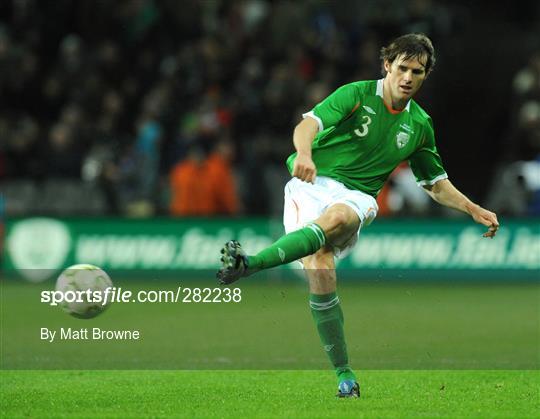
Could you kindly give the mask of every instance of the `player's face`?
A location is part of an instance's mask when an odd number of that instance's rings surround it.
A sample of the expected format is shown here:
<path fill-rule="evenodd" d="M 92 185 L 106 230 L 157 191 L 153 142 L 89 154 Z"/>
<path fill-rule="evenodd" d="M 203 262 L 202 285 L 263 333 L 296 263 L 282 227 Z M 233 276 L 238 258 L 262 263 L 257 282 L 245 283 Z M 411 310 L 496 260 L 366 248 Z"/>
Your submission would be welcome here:
<path fill-rule="evenodd" d="M 403 55 L 399 55 L 391 64 L 387 60 L 384 65 L 387 72 L 386 79 L 387 88 L 393 105 L 405 105 L 410 98 L 414 96 L 421 86 L 426 77 L 425 65 L 428 57 L 424 56 L 405 60 Z"/>

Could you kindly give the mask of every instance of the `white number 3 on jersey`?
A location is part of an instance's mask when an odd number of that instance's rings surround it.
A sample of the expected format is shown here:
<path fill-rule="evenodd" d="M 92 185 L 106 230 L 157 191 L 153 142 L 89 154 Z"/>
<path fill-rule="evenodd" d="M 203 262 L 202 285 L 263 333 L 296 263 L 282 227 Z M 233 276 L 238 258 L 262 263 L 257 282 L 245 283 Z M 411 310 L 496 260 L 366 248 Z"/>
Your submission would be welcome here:
<path fill-rule="evenodd" d="M 358 129 L 355 129 L 354 132 L 358 137 L 363 137 L 367 135 L 368 134 L 369 126 L 368 128 L 369 125 L 372 121 L 370 117 L 366 115 L 365 114 L 362 118 L 366 119 L 365 120 L 365 121 L 362 125 L 362 130 Z"/>

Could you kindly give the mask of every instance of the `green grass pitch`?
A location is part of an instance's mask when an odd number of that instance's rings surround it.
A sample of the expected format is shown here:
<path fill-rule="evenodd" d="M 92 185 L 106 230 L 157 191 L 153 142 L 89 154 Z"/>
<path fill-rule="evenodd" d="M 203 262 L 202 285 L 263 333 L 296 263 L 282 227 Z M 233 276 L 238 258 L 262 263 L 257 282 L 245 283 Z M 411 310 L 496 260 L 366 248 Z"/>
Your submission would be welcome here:
<path fill-rule="evenodd" d="M 283 418 L 365 418 L 388 417 L 458 417 L 521 418 L 538 417 L 540 377 L 538 371 L 364 371 L 361 376 L 363 391 L 361 399 L 334 399 L 335 386 L 327 372 L 321 371 L 47 371 L 2 371 L 2 405 L 3 417 L 138 417 Z"/>
<path fill-rule="evenodd" d="M 540 406 L 540 340 L 539 285 L 535 284 L 369 284 L 357 285 L 345 282 L 340 287 L 350 358 L 360 377 L 362 396 L 360 400 L 335 400 L 336 382 L 317 337 L 308 308 L 305 283 L 270 281 L 242 282 L 242 304 L 116 304 L 94 320 L 80 320 L 69 317 L 59 309 L 39 302 L 40 290 L 53 284 L 32 285 L 9 281 L 2 282 L 0 338 L 0 413 L 1 417 L 243 417 L 334 418 L 359 417 L 537 417 Z M 42 342 L 39 337 L 40 327 L 95 327 L 111 329 L 140 329 L 142 337 L 138 342 Z M 177 286 L 175 281 L 126 281 L 114 283 L 132 289 L 160 289 Z M 182 285 L 207 286 L 214 284 L 190 282 Z"/>

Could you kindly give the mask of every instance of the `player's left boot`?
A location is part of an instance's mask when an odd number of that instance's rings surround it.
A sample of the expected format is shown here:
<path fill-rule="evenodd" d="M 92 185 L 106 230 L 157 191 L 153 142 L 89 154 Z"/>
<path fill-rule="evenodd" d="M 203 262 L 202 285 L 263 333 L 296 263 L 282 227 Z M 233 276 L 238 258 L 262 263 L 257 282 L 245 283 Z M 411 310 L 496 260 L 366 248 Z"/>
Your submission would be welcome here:
<path fill-rule="evenodd" d="M 340 382 L 338 388 L 338 392 L 335 397 L 342 398 L 360 398 L 360 393 L 359 384 L 352 380 L 345 380 Z"/>
<path fill-rule="evenodd" d="M 230 284 L 236 281 L 242 277 L 248 275 L 248 258 L 245 252 L 242 248 L 239 242 L 235 240 L 231 240 L 225 244 L 221 251 L 222 255 L 221 260 L 222 266 L 217 273 L 218 282 L 223 285 Z"/>

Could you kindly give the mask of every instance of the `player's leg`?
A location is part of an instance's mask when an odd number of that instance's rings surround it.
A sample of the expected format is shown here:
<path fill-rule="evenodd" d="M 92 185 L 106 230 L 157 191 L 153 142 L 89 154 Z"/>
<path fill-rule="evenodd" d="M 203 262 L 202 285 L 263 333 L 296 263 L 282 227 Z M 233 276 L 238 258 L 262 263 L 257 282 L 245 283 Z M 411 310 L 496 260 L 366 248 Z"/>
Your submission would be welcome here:
<path fill-rule="evenodd" d="M 265 269 L 292 262 L 314 253 L 327 244 L 334 246 L 339 246 L 346 242 L 350 239 L 351 235 L 355 234 L 359 226 L 359 218 L 352 208 L 344 204 L 335 204 L 328 209 L 317 219 L 303 228 L 292 232 L 283 236 L 270 246 L 253 256 L 248 256 L 248 260 L 249 268 L 255 270 Z"/>
<path fill-rule="evenodd" d="M 295 261 L 316 252 L 327 243 L 336 246 L 346 242 L 358 230 L 359 218 L 353 209 L 344 204 L 335 204 L 325 211 L 322 216 L 305 227 L 291 232 L 283 236 L 270 246 L 253 256 L 247 256 L 237 241 L 229 241 L 222 250 L 222 257 L 223 267 L 219 270 L 217 275 L 220 282 L 226 284 L 231 283 L 243 276 L 246 276 L 260 270 L 270 268 Z"/>
<path fill-rule="evenodd" d="M 283 236 L 271 245 L 257 254 L 249 257 L 242 248 L 239 242 L 233 240 L 226 243 L 221 252 L 222 267 L 217 274 L 218 281 L 222 284 L 229 284 L 242 277 L 247 276 L 261 270 L 292 262 L 298 260 L 307 255 L 314 253 L 324 245 L 326 241 L 326 237 L 322 229 L 316 223 L 311 223 L 305 227 L 287 234 Z"/>
<path fill-rule="evenodd" d="M 360 224 L 360 219 L 356 212 L 348 205 L 342 203 L 338 203 L 329 207 L 314 223 L 320 226 L 325 235 L 327 244 L 334 247 L 341 247 L 351 239 L 358 231 Z"/>
<path fill-rule="evenodd" d="M 304 268 L 309 282 L 311 312 L 324 349 L 335 369 L 339 384 L 338 397 L 359 397 L 359 388 L 356 377 L 349 364 L 347 349 L 344 332 L 344 318 L 336 288 L 336 275 L 333 249 L 329 246 L 325 246 L 313 255 L 308 256 L 303 259 Z"/>

